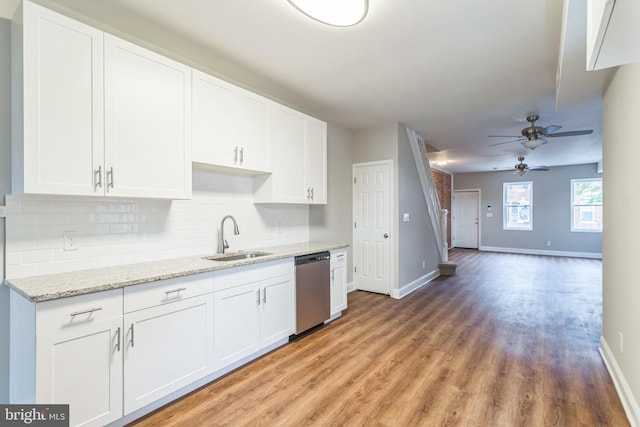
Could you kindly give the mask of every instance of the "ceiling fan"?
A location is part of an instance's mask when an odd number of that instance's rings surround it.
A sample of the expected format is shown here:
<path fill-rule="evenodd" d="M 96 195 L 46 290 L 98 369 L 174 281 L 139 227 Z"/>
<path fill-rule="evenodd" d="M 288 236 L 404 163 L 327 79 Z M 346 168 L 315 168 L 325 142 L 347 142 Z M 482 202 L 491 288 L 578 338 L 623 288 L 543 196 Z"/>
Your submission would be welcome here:
<path fill-rule="evenodd" d="M 531 125 L 521 130 L 521 136 L 490 135 L 489 137 L 507 137 L 518 138 L 516 139 L 489 145 L 491 146 L 495 146 L 513 142 L 520 142 L 523 146 L 532 150 L 547 143 L 546 137 L 560 137 L 586 135 L 593 133 L 593 130 L 583 130 L 560 132 L 556 132 L 562 127 L 557 125 L 551 125 L 546 127 L 536 126 L 535 122 L 539 119 L 539 115 L 530 115 L 525 118 Z"/>
<path fill-rule="evenodd" d="M 529 167 L 527 164 L 523 163 L 525 158 L 523 156 L 519 156 L 517 159 L 520 163 L 515 164 L 514 168 L 515 168 L 514 172 L 512 172 L 516 175 L 521 176 L 525 175 L 528 171 L 549 171 L 550 169 L 549 168 L 544 166 L 536 167 Z"/>

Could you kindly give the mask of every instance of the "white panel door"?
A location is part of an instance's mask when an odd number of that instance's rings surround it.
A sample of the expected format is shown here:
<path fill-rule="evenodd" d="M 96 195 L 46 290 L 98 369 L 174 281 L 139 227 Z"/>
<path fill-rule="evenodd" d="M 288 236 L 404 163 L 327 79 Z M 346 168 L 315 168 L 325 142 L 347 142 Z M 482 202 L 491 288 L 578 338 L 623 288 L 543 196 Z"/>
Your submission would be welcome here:
<path fill-rule="evenodd" d="M 191 198 L 191 68 L 105 33 L 105 165 L 107 175 L 107 194 L 117 196 L 149 197 L 154 198 Z"/>
<path fill-rule="evenodd" d="M 47 404 L 70 404 L 70 426 L 100 426 L 105 425 L 122 417 L 122 342 L 121 338 L 122 316 L 93 323 L 80 324 L 58 331 L 37 336 L 37 364 L 36 368 L 38 381 L 36 403 Z"/>
<path fill-rule="evenodd" d="M 214 365 L 216 370 L 223 368 L 239 360 L 256 352 L 260 349 L 260 318 L 259 305 L 262 297 L 260 288 L 255 284 L 250 284 L 232 288 L 214 293 L 215 299 L 214 340 L 215 344 L 214 357 Z"/>
<path fill-rule="evenodd" d="M 366 165 L 354 165 L 354 204 L 353 208 L 354 222 L 354 280 L 356 289 L 386 294 L 390 294 L 391 282 L 391 206 L 391 168 L 390 163 L 381 163 Z"/>
<path fill-rule="evenodd" d="M 103 32 L 90 27 L 29 2 L 24 2 L 24 55 L 23 59 L 24 75 L 24 189 L 25 193 L 84 195 L 104 195 L 104 189 L 94 187 L 94 171 L 103 165 Z"/>
<path fill-rule="evenodd" d="M 294 307 L 293 284 L 293 275 L 285 275 L 260 282 L 260 286 L 262 294 L 261 304 L 260 323 L 261 347 L 267 346 L 288 337 L 294 332 Z"/>
<path fill-rule="evenodd" d="M 478 214 L 479 204 L 479 195 L 478 191 L 454 191 L 452 199 L 452 243 L 453 247 L 478 249 L 479 245 L 479 218 Z"/>
<path fill-rule="evenodd" d="M 124 316 L 125 343 L 124 372 L 124 414 L 128 414 L 169 394 L 213 372 L 213 293 L 204 295 L 133 312 Z"/>

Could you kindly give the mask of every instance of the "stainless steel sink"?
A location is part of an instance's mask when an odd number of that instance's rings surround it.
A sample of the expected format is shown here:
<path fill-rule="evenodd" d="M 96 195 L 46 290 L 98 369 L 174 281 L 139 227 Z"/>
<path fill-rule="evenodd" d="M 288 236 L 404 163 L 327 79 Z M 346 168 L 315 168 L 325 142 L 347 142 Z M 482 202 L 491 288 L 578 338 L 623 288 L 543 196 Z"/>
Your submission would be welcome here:
<path fill-rule="evenodd" d="M 246 252 L 237 252 L 225 254 L 221 254 L 205 257 L 203 259 L 214 261 L 223 261 L 221 262 L 249 259 L 265 256 L 272 255 L 272 253 L 255 251 L 250 251 Z"/>

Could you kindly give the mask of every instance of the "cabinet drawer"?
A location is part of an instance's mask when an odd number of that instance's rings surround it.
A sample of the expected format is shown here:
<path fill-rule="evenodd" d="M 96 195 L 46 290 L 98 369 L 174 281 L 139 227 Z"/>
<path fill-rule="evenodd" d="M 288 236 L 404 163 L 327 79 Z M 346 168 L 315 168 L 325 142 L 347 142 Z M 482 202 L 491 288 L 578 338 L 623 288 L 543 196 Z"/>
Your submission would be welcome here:
<path fill-rule="evenodd" d="M 345 264 L 346 262 L 346 251 L 344 250 L 337 250 L 329 252 L 331 253 L 331 259 L 330 261 L 331 265 L 338 265 Z"/>
<path fill-rule="evenodd" d="M 121 289 L 107 291 L 66 298 L 36 304 L 36 333 L 39 334 L 50 332 L 66 330 L 75 326 L 85 326 L 89 324 L 97 323 L 103 320 L 122 315 L 123 302 Z"/>
<path fill-rule="evenodd" d="M 288 274 L 293 274 L 294 270 L 294 258 L 287 258 L 285 259 L 272 261 L 263 263 L 220 270 L 214 272 L 215 289 L 216 291 L 257 282 L 266 279 L 280 276 Z"/>
<path fill-rule="evenodd" d="M 182 300 L 188 298 L 213 292 L 214 281 L 212 272 L 194 275 L 181 277 L 132 286 L 124 288 L 124 313 L 128 313 L 134 311 Z"/>

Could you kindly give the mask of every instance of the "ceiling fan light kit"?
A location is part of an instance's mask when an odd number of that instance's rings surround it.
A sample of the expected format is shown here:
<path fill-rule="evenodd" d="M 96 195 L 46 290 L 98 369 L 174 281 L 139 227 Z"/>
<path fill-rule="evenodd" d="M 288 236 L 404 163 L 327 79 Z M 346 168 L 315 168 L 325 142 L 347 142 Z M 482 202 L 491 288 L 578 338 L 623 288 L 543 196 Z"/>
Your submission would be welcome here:
<path fill-rule="evenodd" d="M 302 13 L 315 20 L 328 25 L 340 27 L 346 27 L 355 25 L 361 22 L 366 16 L 368 12 L 368 0 L 287 0 L 291 5 Z"/>
<path fill-rule="evenodd" d="M 549 142 L 544 138 L 553 137 L 562 137 L 583 135 L 587 135 L 593 133 L 593 130 L 584 130 L 561 132 L 555 132 L 562 128 L 562 126 L 556 125 L 550 125 L 546 127 L 536 126 L 535 122 L 539 119 L 539 115 L 530 115 L 525 118 L 531 125 L 521 130 L 521 136 L 512 136 L 516 139 L 489 145 L 494 146 L 515 142 L 520 142 L 526 148 L 533 150 Z M 508 137 L 510 136 L 498 135 L 491 135 L 488 137 Z"/>

